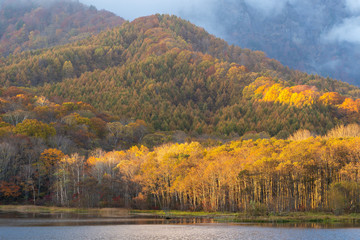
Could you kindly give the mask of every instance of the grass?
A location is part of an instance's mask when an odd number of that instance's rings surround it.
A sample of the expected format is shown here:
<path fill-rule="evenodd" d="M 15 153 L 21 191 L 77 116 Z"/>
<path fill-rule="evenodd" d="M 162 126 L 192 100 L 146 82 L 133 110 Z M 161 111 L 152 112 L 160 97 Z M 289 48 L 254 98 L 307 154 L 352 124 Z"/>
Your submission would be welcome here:
<path fill-rule="evenodd" d="M 346 214 L 337 216 L 332 213 L 320 212 L 299 212 L 279 213 L 275 213 L 263 216 L 252 216 L 245 213 L 216 212 L 200 212 L 180 211 L 170 210 L 172 211 L 154 210 L 131 210 L 129 214 L 136 215 L 147 215 L 152 216 L 173 218 L 182 217 L 192 217 L 211 218 L 218 222 L 249 223 L 329 223 L 327 224 L 336 223 L 360 223 L 360 214 Z"/>
<path fill-rule="evenodd" d="M 131 210 L 130 213 L 136 215 L 151 215 L 163 217 L 198 217 L 209 218 L 230 217 L 236 217 L 237 213 L 221 212 L 210 212 L 196 211 L 198 212 L 189 211 L 169 210 L 170 211 L 158 210 Z"/>
<path fill-rule="evenodd" d="M 360 214 L 346 214 L 337 216 L 332 213 L 320 212 L 289 212 L 287 213 L 280 213 L 282 214 L 276 213 L 270 214 L 267 216 L 248 216 L 244 213 L 240 213 L 235 220 L 235 222 L 243 222 L 264 223 L 329 223 L 327 224 L 336 223 L 360 223 Z"/>
<path fill-rule="evenodd" d="M 8 212 L 31 213 L 58 213 L 81 214 L 94 214 L 103 217 L 110 217 L 129 216 L 129 210 L 120 208 L 74 208 L 62 207 L 46 206 L 24 205 L 0 205 L 0 212 Z"/>
<path fill-rule="evenodd" d="M 360 223 L 360 214 L 353 213 L 351 214 L 346 214 L 337 216 L 332 213 L 320 212 L 295 212 L 273 213 L 263 216 L 254 216 L 244 213 L 220 212 L 200 212 L 171 210 L 167 211 L 161 210 L 132 210 L 117 208 L 76 208 L 56 207 L 52 207 L 28 205 L 0 205 L 0 212 L 40 213 L 58 213 L 89 214 L 93 214 L 100 217 L 118 217 L 143 216 L 169 218 L 210 218 L 217 222 L 250 223 L 322 223 L 326 224 L 341 223 Z"/>

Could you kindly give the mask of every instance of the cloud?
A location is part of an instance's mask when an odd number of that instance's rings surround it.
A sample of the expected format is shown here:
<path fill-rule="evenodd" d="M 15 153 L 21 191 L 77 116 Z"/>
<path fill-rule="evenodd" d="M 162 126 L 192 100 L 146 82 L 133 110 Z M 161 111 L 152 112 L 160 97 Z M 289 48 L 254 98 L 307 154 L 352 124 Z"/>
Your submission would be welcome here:
<path fill-rule="evenodd" d="M 325 41 L 336 42 L 345 42 L 357 44 L 360 44 L 360 17 L 353 17 L 345 19 L 344 19 L 342 23 L 335 26 L 326 34 L 322 37 Z"/>
<path fill-rule="evenodd" d="M 104 9 L 112 12 L 125 19 L 131 21 L 139 17 L 152 15 L 157 13 L 164 14 L 173 14 L 190 21 L 195 24 L 204 28 L 209 32 L 218 36 L 222 36 L 222 27 L 217 24 L 215 14 L 214 8 L 217 4 L 217 0 L 146 0 L 80 0 L 80 2 L 89 5 L 95 5 L 99 10 Z"/>
<path fill-rule="evenodd" d="M 346 0 L 346 7 L 352 12 L 360 12 L 360 1 L 358 0 Z"/>
<path fill-rule="evenodd" d="M 275 15 L 280 13 L 283 9 L 287 3 L 293 4 L 297 2 L 297 0 L 244 0 L 247 5 L 252 7 L 253 8 L 261 11 L 265 14 L 268 15 L 270 14 Z"/>
<path fill-rule="evenodd" d="M 178 14 L 185 11 L 189 11 L 194 9 L 198 10 L 200 14 L 203 14 L 207 8 L 217 0 L 214 0 L 153 0 L 113 0 L 81 0 L 82 3 L 89 5 L 93 5 L 100 9 L 105 9 L 115 13 L 120 16 L 128 20 L 132 20 L 138 17 L 151 15 L 158 13 L 174 14 Z"/>

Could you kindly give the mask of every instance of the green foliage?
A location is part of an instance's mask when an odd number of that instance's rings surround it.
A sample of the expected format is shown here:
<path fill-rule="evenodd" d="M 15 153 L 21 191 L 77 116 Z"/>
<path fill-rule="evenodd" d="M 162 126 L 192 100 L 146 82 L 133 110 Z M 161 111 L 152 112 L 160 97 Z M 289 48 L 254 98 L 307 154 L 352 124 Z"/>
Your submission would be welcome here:
<path fill-rule="evenodd" d="M 0 78 L 3 84 L 29 86 L 46 84 L 38 89 L 41 96 L 45 94 L 48 98 L 57 97 L 90 103 L 97 109 L 108 111 L 125 121 L 130 122 L 134 119 L 141 119 L 156 131 L 166 131 L 181 130 L 194 135 L 206 134 L 231 137 L 240 136 L 251 131 L 281 138 L 292 134 L 299 129 L 307 129 L 314 133 L 323 134 L 336 125 L 358 122 L 359 101 L 353 100 L 344 96 L 356 93 L 357 88 L 344 83 L 287 69 L 276 61 L 266 58 L 264 54 L 233 46 L 208 34 L 204 30 L 174 16 L 156 15 L 135 20 L 76 43 L 60 46 L 50 49 L 23 53 L 6 58 L 0 66 Z M 64 111 L 75 110 L 71 104 L 63 104 Z M 330 94 L 322 93 L 335 90 L 339 92 Z M 90 119 L 95 116 L 81 116 Z"/>
<path fill-rule="evenodd" d="M 339 182 L 333 183 L 330 187 L 330 191 L 331 205 L 333 212 L 337 215 L 343 214 L 345 212 L 349 213 L 350 212 L 359 212 L 360 210 L 360 201 L 359 197 L 360 191 L 360 186 L 357 182 L 343 181 L 344 182 Z"/>
<path fill-rule="evenodd" d="M 28 136 L 39 137 L 44 139 L 48 139 L 50 136 L 54 136 L 56 133 L 56 131 L 54 127 L 48 124 L 42 122 L 35 119 L 26 119 L 21 123 L 17 124 L 15 128 L 14 127 L 14 132 L 18 134 L 23 134 Z"/>
<path fill-rule="evenodd" d="M 249 209 L 247 209 L 247 214 L 254 217 L 263 216 L 267 216 L 268 214 L 268 210 L 266 205 L 262 203 L 251 201 L 250 200 Z"/>

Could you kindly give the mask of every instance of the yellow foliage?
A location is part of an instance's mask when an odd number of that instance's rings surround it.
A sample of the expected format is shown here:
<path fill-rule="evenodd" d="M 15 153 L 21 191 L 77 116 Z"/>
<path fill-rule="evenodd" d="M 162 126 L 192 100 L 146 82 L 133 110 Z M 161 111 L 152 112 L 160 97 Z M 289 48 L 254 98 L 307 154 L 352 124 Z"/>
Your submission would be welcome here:
<path fill-rule="evenodd" d="M 282 91 L 284 87 L 280 84 L 273 84 L 265 93 L 263 99 L 263 101 L 271 102 L 275 102 L 279 98 L 280 94 Z"/>
<path fill-rule="evenodd" d="M 358 101 L 354 101 L 354 100 L 350 98 L 346 98 L 343 103 L 339 106 L 339 108 L 349 112 L 353 112 L 358 113 L 359 111 L 359 106 L 360 108 L 359 104 L 360 105 Z"/>
<path fill-rule="evenodd" d="M 339 93 L 335 92 L 326 92 L 328 93 L 324 93 L 319 99 L 319 103 L 320 102 L 325 105 L 338 105 L 343 103 L 345 99 L 345 97 L 341 96 Z"/>

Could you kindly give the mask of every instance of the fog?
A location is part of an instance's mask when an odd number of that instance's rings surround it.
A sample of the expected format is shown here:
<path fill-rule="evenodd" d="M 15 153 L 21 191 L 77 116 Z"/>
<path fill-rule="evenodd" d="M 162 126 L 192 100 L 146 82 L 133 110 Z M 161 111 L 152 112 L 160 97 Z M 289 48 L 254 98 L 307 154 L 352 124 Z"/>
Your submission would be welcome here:
<path fill-rule="evenodd" d="M 203 27 L 210 32 L 223 38 L 223 28 L 226 27 L 219 24 L 215 13 L 219 5 L 233 4 L 234 2 L 247 4 L 247 6 L 260 12 L 265 16 L 270 17 L 275 16 L 282 13 L 286 5 L 293 5 L 305 15 L 310 15 L 314 12 L 314 16 L 321 13 L 322 7 L 319 8 L 318 0 L 313 1 L 311 0 L 224 0 L 222 1 L 210 0 L 132 0 L 79 0 L 84 4 L 96 6 L 99 10 L 104 9 L 113 12 L 127 20 L 132 20 L 138 17 L 159 13 L 174 14 L 191 21 Z M 343 41 L 360 44 L 360 20 L 357 15 L 360 14 L 360 0 L 342 0 L 349 15 L 348 18 L 344 18 L 342 22 L 334 25 L 332 29 L 328 29 L 323 32 L 323 40 L 340 42 Z"/>
<path fill-rule="evenodd" d="M 132 20 L 138 17 L 145 16 L 157 13 L 179 14 L 185 11 L 190 11 L 195 10 L 199 11 L 203 14 L 206 12 L 203 10 L 209 10 L 207 6 L 211 5 L 217 1 L 213 0 L 152 0 L 112 0 L 81 0 L 80 2 L 84 3 L 88 5 L 93 5 L 100 9 L 105 9 L 111 11 L 124 18 L 128 20 Z"/>
<path fill-rule="evenodd" d="M 244 0 L 247 5 L 262 12 L 267 15 L 275 15 L 281 13 L 284 8 L 286 4 L 293 4 L 299 0 Z"/>
<path fill-rule="evenodd" d="M 209 32 L 230 42 L 246 48 L 265 51 L 269 57 L 276 58 L 284 64 L 294 68 L 312 73 L 318 73 L 345 80 L 360 85 L 360 74 L 354 64 L 359 62 L 360 44 L 360 0 L 224 0 L 134 0 L 130 1 L 120 0 L 79 0 L 88 5 L 93 5 L 100 9 L 107 9 L 128 20 L 132 20 L 138 17 L 159 13 L 175 14 L 204 28 Z"/>
<path fill-rule="evenodd" d="M 80 2 L 97 7 L 99 10 L 104 9 L 113 12 L 127 20 L 131 21 L 139 17 L 146 16 L 158 13 L 163 14 L 171 14 L 176 15 L 191 21 L 195 24 L 204 28 L 209 32 L 216 35 L 221 35 L 221 28 L 212 22 L 215 18 L 213 15 L 217 0 L 150 0 L 100 0 L 80 0 Z"/>
<path fill-rule="evenodd" d="M 360 10 L 360 1 L 358 0 L 346 0 L 346 5 L 348 9 L 352 12 L 359 12 Z"/>
<path fill-rule="evenodd" d="M 360 61 L 360 0 L 230 0 L 102 0 L 65 0 L 69 1 L 78 1 L 87 5 L 93 5 L 99 10 L 104 9 L 110 11 L 127 20 L 131 21 L 139 17 L 146 16 L 158 13 L 165 14 L 173 14 L 190 21 L 215 35 L 241 47 L 264 51 L 269 57 L 274 58 L 291 67 L 312 73 L 318 73 L 353 82 L 360 82 L 360 75 L 355 64 Z M 50 1 L 65 1 L 63 0 L 31 0 L 46 3 Z"/>
<path fill-rule="evenodd" d="M 353 18 L 344 19 L 343 22 L 333 27 L 324 37 L 325 40 L 333 42 L 334 41 L 343 42 L 347 42 L 355 44 L 360 44 L 360 17 L 351 17 Z"/>

